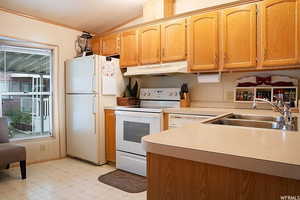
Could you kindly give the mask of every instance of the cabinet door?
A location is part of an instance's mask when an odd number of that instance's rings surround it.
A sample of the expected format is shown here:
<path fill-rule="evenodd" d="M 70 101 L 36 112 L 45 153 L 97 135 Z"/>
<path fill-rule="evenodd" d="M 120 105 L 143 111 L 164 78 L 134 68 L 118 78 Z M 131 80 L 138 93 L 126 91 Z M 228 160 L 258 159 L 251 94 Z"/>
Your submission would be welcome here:
<path fill-rule="evenodd" d="M 186 59 L 186 19 L 178 19 L 180 20 L 172 21 L 161 25 L 161 46 L 162 54 L 161 58 L 163 62 L 177 61 Z"/>
<path fill-rule="evenodd" d="M 108 56 L 115 55 L 119 54 L 120 48 L 120 38 L 118 34 L 114 34 L 112 35 L 106 36 L 102 38 L 102 53 L 104 56 Z"/>
<path fill-rule="evenodd" d="M 153 26 L 148 26 L 144 27 L 139 30 L 139 58 L 140 64 L 144 65 L 147 64 L 151 64 L 160 63 L 161 58 L 160 55 L 161 55 L 160 48 L 161 44 L 160 39 L 160 25 L 151 25 Z"/>
<path fill-rule="evenodd" d="M 106 109 L 105 112 L 105 142 L 106 156 L 106 160 L 108 161 L 115 162 L 116 160 L 116 123 L 116 119 L 115 115 L 114 110 Z"/>
<path fill-rule="evenodd" d="M 266 0 L 260 3 L 261 19 L 261 53 L 260 58 L 263 66 L 272 66 L 289 65 L 296 64 L 298 60 L 298 28 L 299 23 L 297 18 L 299 14 L 298 8 L 299 6 L 297 0 Z"/>
<path fill-rule="evenodd" d="M 102 53 L 102 48 L 101 50 L 102 44 L 102 40 L 98 37 L 94 38 L 91 40 L 92 53 L 93 52 L 94 54 L 101 55 Z"/>
<path fill-rule="evenodd" d="M 122 33 L 121 34 L 121 48 L 120 59 L 120 63 L 122 67 L 133 66 L 139 65 L 138 64 L 138 34 L 137 30 L 132 30 L 130 31 L 126 31 Z"/>
<path fill-rule="evenodd" d="M 201 15 L 192 16 L 189 20 L 189 29 L 188 27 L 189 35 L 189 42 L 188 53 L 189 51 L 188 57 L 190 70 L 193 71 L 210 70 L 217 69 L 219 64 L 218 45 L 218 12 L 209 12 L 211 13 L 199 14 Z"/>
<path fill-rule="evenodd" d="M 253 5 L 248 5 L 231 8 L 226 9 L 222 11 L 221 26 L 222 24 L 222 32 L 221 36 L 222 48 L 221 54 L 224 68 L 241 68 L 256 67 L 256 30 L 256 4 L 251 4 Z"/>

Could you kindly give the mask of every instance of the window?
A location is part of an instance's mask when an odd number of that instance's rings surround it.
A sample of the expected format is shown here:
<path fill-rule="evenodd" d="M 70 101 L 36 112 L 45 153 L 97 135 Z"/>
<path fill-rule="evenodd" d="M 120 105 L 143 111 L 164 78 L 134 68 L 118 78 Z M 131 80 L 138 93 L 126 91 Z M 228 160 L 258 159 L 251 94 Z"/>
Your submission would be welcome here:
<path fill-rule="evenodd" d="M 10 139 L 21 139 L 48 136 L 52 136 L 52 90 L 51 86 L 52 54 L 51 50 L 31 48 L 24 48 L 4 45 L 0 46 L 0 99 L 1 105 L 0 109 L 2 116 L 8 118 L 9 134 Z"/>

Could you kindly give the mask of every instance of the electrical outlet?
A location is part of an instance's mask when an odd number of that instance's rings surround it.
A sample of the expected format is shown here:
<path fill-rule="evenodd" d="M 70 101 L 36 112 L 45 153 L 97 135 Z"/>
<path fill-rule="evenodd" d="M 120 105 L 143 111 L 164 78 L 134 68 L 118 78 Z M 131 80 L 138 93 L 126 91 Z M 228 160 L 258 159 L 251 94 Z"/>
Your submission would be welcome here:
<path fill-rule="evenodd" d="M 46 145 L 45 144 L 41 144 L 40 147 L 40 151 L 42 152 L 46 151 Z"/>

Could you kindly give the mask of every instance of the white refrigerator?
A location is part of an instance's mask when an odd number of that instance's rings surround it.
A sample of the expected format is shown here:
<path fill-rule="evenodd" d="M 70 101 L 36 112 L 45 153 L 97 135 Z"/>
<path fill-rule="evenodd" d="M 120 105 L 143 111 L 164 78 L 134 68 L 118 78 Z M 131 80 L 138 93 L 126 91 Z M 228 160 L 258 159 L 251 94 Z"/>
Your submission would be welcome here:
<path fill-rule="evenodd" d="M 119 66 L 119 60 L 112 58 L 112 59 L 101 56 L 94 55 L 92 56 L 81 57 L 66 61 L 66 121 L 67 143 L 67 155 L 89 161 L 95 164 L 100 165 L 106 163 L 105 156 L 104 107 L 107 106 L 114 106 L 116 101 L 115 97 L 123 88 L 122 77 Z M 105 96 L 103 93 L 103 89 L 104 79 L 110 79 L 110 87 L 114 87 Z M 104 78 L 103 73 L 109 74 Z"/>

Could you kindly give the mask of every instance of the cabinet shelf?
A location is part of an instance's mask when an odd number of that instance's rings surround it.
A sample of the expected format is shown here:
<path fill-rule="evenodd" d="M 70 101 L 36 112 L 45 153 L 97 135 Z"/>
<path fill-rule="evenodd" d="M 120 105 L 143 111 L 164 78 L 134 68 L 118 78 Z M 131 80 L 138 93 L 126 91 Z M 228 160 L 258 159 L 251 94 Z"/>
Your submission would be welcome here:
<path fill-rule="evenodd" d="M 298 87 L 296 86 L 291 86 L 287 87 L 283 86 L 274 86 L 270 87 L 266 86 L 261 86 L 257 87 L 236 87 L 234 93 L 234 102 L 239 103 L 253 103 L 254 97 L 259 98 L 265 98 L 273 102 L 276 96 L 281 96 L 284 100 L 286 103 L 294 102 L 295 107 L 297 107 L 298 99 Z M 263 102 L 258 102 L 261 103 L 265 103 Z"/>

